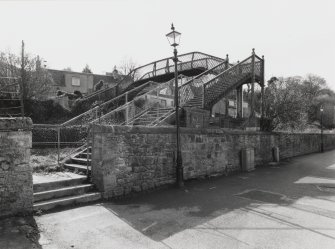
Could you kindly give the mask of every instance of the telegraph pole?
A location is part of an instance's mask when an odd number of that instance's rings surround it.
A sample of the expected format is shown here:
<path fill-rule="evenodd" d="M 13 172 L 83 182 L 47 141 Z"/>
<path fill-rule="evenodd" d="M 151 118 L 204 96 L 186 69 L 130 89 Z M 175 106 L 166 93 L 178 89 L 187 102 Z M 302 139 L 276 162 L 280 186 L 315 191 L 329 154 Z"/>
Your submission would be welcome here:
<path fill-rule="evenodd" d="M 21 113 L 22 117 L 24 117 L 24 106 L 25 88 L 25 70 L 24 53 L 24 42 L 22 39 L 21 56 L 21 99 L 20 97 Z"/>

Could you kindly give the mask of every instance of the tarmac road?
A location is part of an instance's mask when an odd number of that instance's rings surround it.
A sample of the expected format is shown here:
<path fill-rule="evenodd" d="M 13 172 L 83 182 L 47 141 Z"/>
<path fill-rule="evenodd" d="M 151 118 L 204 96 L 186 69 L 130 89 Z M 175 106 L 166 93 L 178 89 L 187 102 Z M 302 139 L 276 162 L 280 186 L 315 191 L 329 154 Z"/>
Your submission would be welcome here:
<path fill-rule="evenodd" d="M 208 248 L 212 249 L 219 248 L 270 248 L 335 249 L 335 151 L 330 151 L 322 154 L 314 154 L 295 158 L 290 161 L 274 166 L 261 167 L 250 173 L 243 173 L 232 176 L 186 182 L 184 190 L 172 188 L 161 190 L 114 202 L 101 203 L 48 214 L 35 218 L 40 234 L 39 244 L 43 248 L 78 248 L 82 249 L 139 248 Z"/>

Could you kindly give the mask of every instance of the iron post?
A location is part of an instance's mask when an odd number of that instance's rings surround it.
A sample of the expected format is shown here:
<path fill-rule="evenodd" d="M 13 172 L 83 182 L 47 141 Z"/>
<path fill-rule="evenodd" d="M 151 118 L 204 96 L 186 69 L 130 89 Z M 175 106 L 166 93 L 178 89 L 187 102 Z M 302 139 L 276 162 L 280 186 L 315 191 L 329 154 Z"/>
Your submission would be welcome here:
<path fill-rule="evenodd" d="M 320 126 L 321 130 L 321 142 L 320 146 L 321 152 L 322 153 L 324 152 L 324 148 L 323 135 L 323 110 L 324 110 L 322 106 L 321 105 L 320 112 L 320 124 L 321 128 Z"/>
<path fill-rule="evenodd" d="M 177 55 L 177 50 L 178 49 L 174 48 L 174 58 L 173 58 L 175 69 L 175 103 L 176 123 L 176 167 L 177 185 L 178 187 L 182 187 L 184 186 L 183 179 L 183 172 L 182 159 L 180 143 L 180 128 L 179 107 L 179 96 L 178 75 L 177 64 L 178 60 Z"/>
<path fill-rule="evenodd" d="M 180 141 L 180 129 L 179 108 L 179 96 L 178 75 L 178 68 L 177 64 L 178 62 L 177 53 L 178 53 L 176 48 L 179 44 L 181 33 L 176 31 L 172 23 L 171 28 L 171 32 L 166 35 L 167 38 L 170 44 L 170 45 L 174 47 L 173 53 L 174 55 L 173 59 L 174 63 L 174 67 L 175 89 L 175 104 L 176 126 L 176 151 L 175 155 L 176 171 L 176 179 L 177 185 L 178 187 L 182 187 L 184 186 L 183 177 L 183 172 L 182 159 Z"/>

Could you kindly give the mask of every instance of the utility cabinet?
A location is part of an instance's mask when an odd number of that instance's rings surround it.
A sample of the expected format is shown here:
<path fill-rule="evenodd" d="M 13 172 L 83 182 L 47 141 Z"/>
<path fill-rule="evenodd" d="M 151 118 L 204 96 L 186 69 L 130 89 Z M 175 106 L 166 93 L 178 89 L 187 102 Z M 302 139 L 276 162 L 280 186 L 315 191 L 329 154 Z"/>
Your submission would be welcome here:
<path fill-rule="evenodd" d="M 273 161 L 275 162 L 279 162 L 280 160 L 279 147 L 273 147 Z"/>
<path fill-rule="evenodd" d="M 254 156 L 254 149 L 252 148 L 244 148 L 246 149 L 242 149 L 241 154 L 241 161 L 242 171 L 247 172 L 251 171 L 255 169 Z"/>

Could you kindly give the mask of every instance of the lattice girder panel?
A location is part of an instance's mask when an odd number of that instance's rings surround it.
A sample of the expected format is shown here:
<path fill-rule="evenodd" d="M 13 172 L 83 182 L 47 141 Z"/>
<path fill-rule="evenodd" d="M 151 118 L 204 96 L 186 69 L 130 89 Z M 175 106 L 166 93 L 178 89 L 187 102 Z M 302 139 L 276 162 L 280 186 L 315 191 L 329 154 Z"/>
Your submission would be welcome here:
<path fill-rule="evenodd" d="M 186 54 L 180 55 L 178 57 L 179 64 L 177 65 L 178 71 L 183 71 L 192 69 L 197 68 L 201 68 L 208 69 L 224 61 L 224 59 L 198 52 L 194 52 Z M 140 75 L 139 79 L 143 80 L 144 79 L 148 79 L 152 77 L 169 73 L 174 73 L 174 64 L 173 59 L 171 57 L 158 61 L 154 62 L 134 70 Z"/>
<path fill-rule="evenodd" d="M 135 97 L 130 101 L 121 106 L 114 110 L 113 110 L 99 118 L 94 120 L 93 123 L 101 122 L 104 123 L 111 123 L 121 125 L 132 125 L 134 120 L 139 116 L 140 116 L 149 110 L 153 107 L 161 106 L 161 101 L 159 97 L 162 91 L 166 93 L 170 90 L 173 80 L 168 81 L 168 82 L 158 85 L 154 88 L 145 93 Z M 117 113 L 124 113 L 117 115 L 118 119 L 114 118 Z M 172 91 L 170 98 L 173 98 L 174 96 Z M 119 118 L 123 116 L 123 119 Z M 165 93 L 165 97 L 167 96 Z"/>
<path fill-rule="evenodd" d="M 244 77 L 242 77 L 238 80 L 237 80 L 232 84 L 227 84 L 225 85 L 225 89 L 211 98 L 212 99 L 207 98 L 205 101 L 204 105 L 204 109 L 211 109 L 211 107 L 228 94 L 239 86 L 249 82 L 251 81 L 251 75 L 250 73 L 246 73 L 245 75 L 244 73 Z"/>
<path fill-rule="evenodd" d="M 179 102 L 180 106 L 182 106 L 190 102 L 193 98 L 197 97 L 201 97 L 203 94 L 203 88 L 205 83 L 210 79 L 211 79 L 225 70 L 227 66 L 227 64 L 225 61 L 218 64 L 217 64 L 208 70 L 197 76 L 192 79 L 184 84 L 183 86 L 179 87 Z"/>
<path fill-rule="evenodd" d="M 238 86 L 244 80 L 251 77 L 253 70 L 252 57 L 247 58 L 247 59 L 223 72 L 205 84 L 204 89 L 204 106 L 211 106 L 214 101 L 217 101 L 220 96 L 224 95 L 228 88 L 231 89 Z M 261 77 L 262 71 L 262 61 L 255 61 L 254 65 L 255 79 Z"/>

